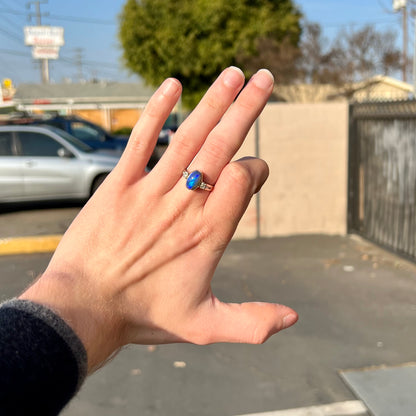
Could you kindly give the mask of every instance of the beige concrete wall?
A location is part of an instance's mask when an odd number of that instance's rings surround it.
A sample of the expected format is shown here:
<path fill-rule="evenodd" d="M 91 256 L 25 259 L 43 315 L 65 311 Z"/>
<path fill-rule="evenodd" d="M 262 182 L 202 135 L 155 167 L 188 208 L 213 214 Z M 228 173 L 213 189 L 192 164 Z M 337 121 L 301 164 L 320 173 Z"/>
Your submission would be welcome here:
<path fill-rule="evenodd" d="M 270 168 L 270 176 L 260 194 L 260 235 L 266 237 L 308 233 L 345 234 L 347 219 L 347 171 L 348 149 L 348 103 L 285 104 L 277 103 L 269 103 L 259 119 L 259 143 L 260 157 L 266 160 Z M 254 198 L 236 233 L 236 238 L 254 238 L 257 234 L 257 214 L 256 199 Z M 255 154 L 255 129 L 253 128 L 237 157 Z"/>

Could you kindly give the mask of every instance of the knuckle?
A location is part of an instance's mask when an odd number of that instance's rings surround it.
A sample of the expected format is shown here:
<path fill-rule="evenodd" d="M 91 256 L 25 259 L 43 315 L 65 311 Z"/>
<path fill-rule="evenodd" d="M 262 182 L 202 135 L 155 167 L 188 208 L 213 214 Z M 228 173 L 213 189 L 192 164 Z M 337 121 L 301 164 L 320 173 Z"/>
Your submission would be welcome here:
<path fill-rule="evenodd" d="M 201 334 L 199 335 L 198 335 L 193 343 L 197 345 L 202 346 L 208 345 L 213 343 L 210 336 L 206 334 Z"/>
<path fill-rule="evenodd" d="M 237 163 L 232 163 L 227 166 L 227 174 L 232 180 L 235 186 L 242 187 L 240 188 L 246 189 L 251 186 L 252 182 L 252 177 L 249 170 L 243 164 Z"/>
<path fill-rule="evenodd" d="M 187 126 L 183 125 L 178 129 L 178 130 L 173 137 L 172 142 L 172 144 L 178 147 L 182 150 L 194 149 L 192 143 L 194 139 L 190 130 Z"/>
<path fill-rule="evenodd" d="M 143 116 L 151 118 L 155 118 L 159 116 L 160 116 L 160 103 L 156 103 L 155 100 L 153 100 L 151 99 L 146 106 L 145 110 L 142 115 L 143 118 Z"/>
<path fill-rule="evenodd" d="M 269 333 L 265 329 L 261 329 L 257 327 L 257 328 L 254 329 L 253 334 L 251 338 L 251 343 L 257 345 L 264 344 L 269 337 Z"/>
<path fill-rule="evenodd" d="M 214 339 L 212 335 L 210 330 L 206 328 L 203 329 L 205 330 L 198 329 L 197 331 L 192 325 L 192 327 L 185 335 L 184 339 L 185 339 L 193 344 L 201 346 L 212 344 L 214 341 Z"/>
<path fill-rule="evenodd" d="M 254 105 L 255 100 L 249 99 L 245 99 L 243 98 L 239 100 L 237 106 L 238 104 L 239 109 L 244 111 L 251 112 L 256 108 L 255 103 Z"/>
<path fill-rule="evenodd" d="M 146 150 L 147 152 L 147 143 L 144 142 L 140 134 L 132 134 L 130 140 L 129 138 L 129 142 L 130 146 L 129 147 L 134 154 L 142 155 Z"/>
<path fill-rule="evenodd" d="M 208 109 L 209 110 L 214 110 L 215 112 L 219 110 L 222 110 L 222 106 L 218 97 L 219 96 L 207 95 L 204 100 L 204 104 Z"/>
<path fill-rule="evenodd" d="M 213 138 L 209 143 L 204 150 L 205 154 L 207 155 L 209 159 L 215 160 L 219 160 L 223 159 L 227 152 L 227 146 L 226 144 L 227 140 L 225 136 L 216 133 L 215 138 Z"/>
<path fill-rule="evenodd" d="M 169 146 L 170 151 L 172 151 L 178 158 L 187 155 L 195 153 L 195 139 L 192 135 L 190 129 L 183 127 L 175 133 L 171 142 Z"/>

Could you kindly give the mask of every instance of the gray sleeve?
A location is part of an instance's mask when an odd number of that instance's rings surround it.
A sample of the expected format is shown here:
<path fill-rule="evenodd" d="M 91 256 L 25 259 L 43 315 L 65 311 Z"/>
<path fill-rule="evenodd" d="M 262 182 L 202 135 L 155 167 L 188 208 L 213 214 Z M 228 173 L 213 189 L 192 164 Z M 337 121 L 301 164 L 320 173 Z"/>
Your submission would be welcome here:
<path fill-rule="evenodd" d="M 41 320 L 47 325 L 54 329 L 59 336 L 61 337 L 71 350 L 77 363 L 79 380 L 77 387 L 77 392 L 87 375 L 87 353 L 81 341 L 69 325 L 61 318 L 50 309 L 40 304 L 25 300 L 13 299 L 0 305 L 0 308 L 13 308 L 22 311 L 24 311 Z"/>
<path fill-rule="evenodd" d="M 83 344 L 68 324 L 51 310 L 39 304 L 24 300 L 13 299 L 0 305 L 0 414 L 15 415 L 30 414 L 57 415 L 76 393 L 82 384 L 87 374 L 87 355 Z"/>

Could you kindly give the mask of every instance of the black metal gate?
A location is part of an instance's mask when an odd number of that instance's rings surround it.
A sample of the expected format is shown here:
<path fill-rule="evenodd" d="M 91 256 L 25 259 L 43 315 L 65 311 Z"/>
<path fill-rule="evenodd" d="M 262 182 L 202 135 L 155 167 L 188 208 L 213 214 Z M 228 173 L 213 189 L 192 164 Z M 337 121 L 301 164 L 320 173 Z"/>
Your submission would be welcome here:
<path fill-rule="evenodd" d="M 402 101 L 398 102 L 368 103 L 352 104 L 350 108 L 349 167 L 348 225 L 349 231 L 359 233 L 364 237 L 416 261 L 416 101 Z"/>

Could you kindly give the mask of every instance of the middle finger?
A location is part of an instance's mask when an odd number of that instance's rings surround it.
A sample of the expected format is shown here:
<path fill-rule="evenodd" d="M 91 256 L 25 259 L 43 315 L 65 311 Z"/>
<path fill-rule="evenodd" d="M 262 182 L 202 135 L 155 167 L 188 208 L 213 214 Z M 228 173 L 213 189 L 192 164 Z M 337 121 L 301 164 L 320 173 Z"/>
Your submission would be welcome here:
<path fill-rule="evenodd" d="M 221 120 L 219 124 L 211 131 L 202 147 L 189 167 L 189 171 L 196 169 L 201 170 L 204 175 L 204 181 L 208 183 L 215 183 L 222 170 L 231 160 L 243 142 L 250 128 L 264 107 L 273 89 L 274 81 L 272 74 L 267 70 L 264 69 L 257 72 L 240 94 L 235 102 Z"/>

